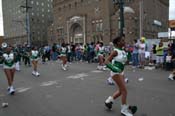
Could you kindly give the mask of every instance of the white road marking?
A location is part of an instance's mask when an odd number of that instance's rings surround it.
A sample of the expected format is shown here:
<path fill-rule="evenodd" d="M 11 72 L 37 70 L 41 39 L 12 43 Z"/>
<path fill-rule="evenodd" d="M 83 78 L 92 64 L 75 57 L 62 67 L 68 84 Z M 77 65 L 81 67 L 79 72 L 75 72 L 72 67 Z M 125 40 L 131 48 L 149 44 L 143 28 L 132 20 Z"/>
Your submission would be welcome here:
<path fill-rule="evenodd" d="M 142 77 L 138 78 L 138 82 L 139 80 L 140 82 L 144 80 L 144 79 L 145 78 Z"/>
<path fill-rule="evenodd" d="M 94 70 L 90 72 L 95 73 L 100 73 L 104 71 Z"/>
<path fill-rule="evenodd" d="M 79 79 L 84 80 L 83 77 L 87 77 L 88 75 L 84 73 L 79 73 L 81 74 L 77 74 L 73 76 L 69 76 L 65 78 L 72 79 Z"/>
<path fill-rule="evenodd" d="M 44 82 L 39 86 L 52 86 L 50 85 L 58 84 L 57 81 L 47 81 L 49 82 Z"/>
<path fill-rule="evenodd" d="M 22 87 L 23 88 L 18 88 L 16 89 L 18 93 L 21 93 L 27 91 L 31 89 L 30 87 L 26 88 Z"/>

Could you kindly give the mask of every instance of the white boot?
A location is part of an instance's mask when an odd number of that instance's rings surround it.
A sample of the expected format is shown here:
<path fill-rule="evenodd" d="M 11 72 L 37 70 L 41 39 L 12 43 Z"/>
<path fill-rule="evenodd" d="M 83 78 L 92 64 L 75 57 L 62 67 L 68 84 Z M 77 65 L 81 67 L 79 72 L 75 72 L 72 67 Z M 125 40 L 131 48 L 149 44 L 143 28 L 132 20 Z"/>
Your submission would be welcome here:
<path fill-rule="evenodd" d="M 123 114 L 125 116 L 133 116 L 133 115 L 130 111 L 129 113 L 128 105 L 124 105 L 126 104 L 122 105 L 121 106 L 121 114 Z"/>
<path fill-rule="evenodd" d="M 112 107 L 113 102 L 114 100 L 112 96 L 110 96 L 106 99 L 105 104 L 105 106 L 109 109 L 113 108 Z"/>
<path fill-rule="evenodd" d="M 172 74 L 170 74 L 168 78 L 168 79 L 173 81 L 175 79 L 173 77 L 175 76 Z"/>

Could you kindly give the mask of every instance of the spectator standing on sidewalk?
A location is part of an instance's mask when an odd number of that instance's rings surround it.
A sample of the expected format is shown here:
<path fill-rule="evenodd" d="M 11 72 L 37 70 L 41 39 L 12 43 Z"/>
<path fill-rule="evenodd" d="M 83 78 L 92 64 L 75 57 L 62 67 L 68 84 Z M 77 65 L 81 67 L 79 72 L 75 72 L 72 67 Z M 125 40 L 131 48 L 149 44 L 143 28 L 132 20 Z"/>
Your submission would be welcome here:
<path fill-rule="evenodd" d="M 163 68 L 163 60 L 164 62 L 163 58 L 164 50 L 163 42 L 160 41 L 158 46 L 156 48 L 156 64 L 157 68 L 161 68 L 159 67 Z"/>
<path fill-rule="evenodd" d="M 144 68 L 145 62 L 145 50 L 146 48 L 145 39 L 143 36 L 140 40 L 139 47 L 139 58 L 140 68 Z"/>
<path fill-rule="evenodd" d="M 135 38 L 134 42 L 132 55 L 133 67 L 137 67 L 139 65 L 138 52 L 139 48 L 139 44 L 137 40 Z"/>

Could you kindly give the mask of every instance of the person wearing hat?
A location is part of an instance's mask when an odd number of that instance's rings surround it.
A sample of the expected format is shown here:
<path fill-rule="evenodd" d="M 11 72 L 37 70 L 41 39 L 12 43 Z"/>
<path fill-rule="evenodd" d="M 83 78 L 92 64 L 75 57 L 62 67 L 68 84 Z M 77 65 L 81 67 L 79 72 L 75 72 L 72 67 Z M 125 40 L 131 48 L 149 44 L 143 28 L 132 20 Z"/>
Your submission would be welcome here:
<path fill-rule="evenodd" d="M 4 72 L 6 76 L 8 83 L 8 89 L 7 89 L 9 93 L 9 94 L 13 95 L 15 92 L 15 88 L 14 90 L 13 84 L 15 72 L 15 56 L 13 52 L 12 51 L 12 47 L 8 46 L 3 46 L 6 48 L 4 48 L 5 50 L 3 54 L 3 66 Z"/>
<path fill-rule="evenodd" d="M 143 68 L 145 64 L 145 52 L 146 48 L 145 39 L 143 36 L 140 40 L 139 47 L 139 57 L 140 67 Z"/>
<path fill-rule="evenodd" d="M 156 64 L 157 68 L 160 68 L 158 67 L 163 68 L 163 64 L 164 60 L 163 58 L 164 50 L 164 46 L 162 40 L 161 42 L 160 40 L 159 45 L 157 45 L 156 50 Z"/>

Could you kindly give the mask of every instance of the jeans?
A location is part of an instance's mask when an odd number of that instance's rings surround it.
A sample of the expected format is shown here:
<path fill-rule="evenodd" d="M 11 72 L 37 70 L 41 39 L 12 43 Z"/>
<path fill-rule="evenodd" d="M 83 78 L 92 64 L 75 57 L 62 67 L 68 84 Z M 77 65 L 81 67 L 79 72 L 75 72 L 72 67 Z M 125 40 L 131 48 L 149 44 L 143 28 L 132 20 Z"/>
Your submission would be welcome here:
<path fill-rule="evenodd" d="M 67 56 L 68 62 L 72 62 L 71 55 L 72 57 L 72 53 L 70 52 L 66 54 L 68 55 Z"/>
<path fill-rule="evenodd" d="M 82 60 L 82 56 L 81 51 L 77 51 L 76 54 L 77 59 L 78 61 Z"/>
<path fill-rule="evenodd" d="M 138 53 L 134 53 L 133 52 L 132 57 L 133 66 L 138 66 L 139 64 L 139 62 Z"/>
<path fill-rule="evenodd" d="M 52 60 L 57 60 L 57 55 L 58 57 L 57 52 L 53 52 L 52 55 Z"/>

